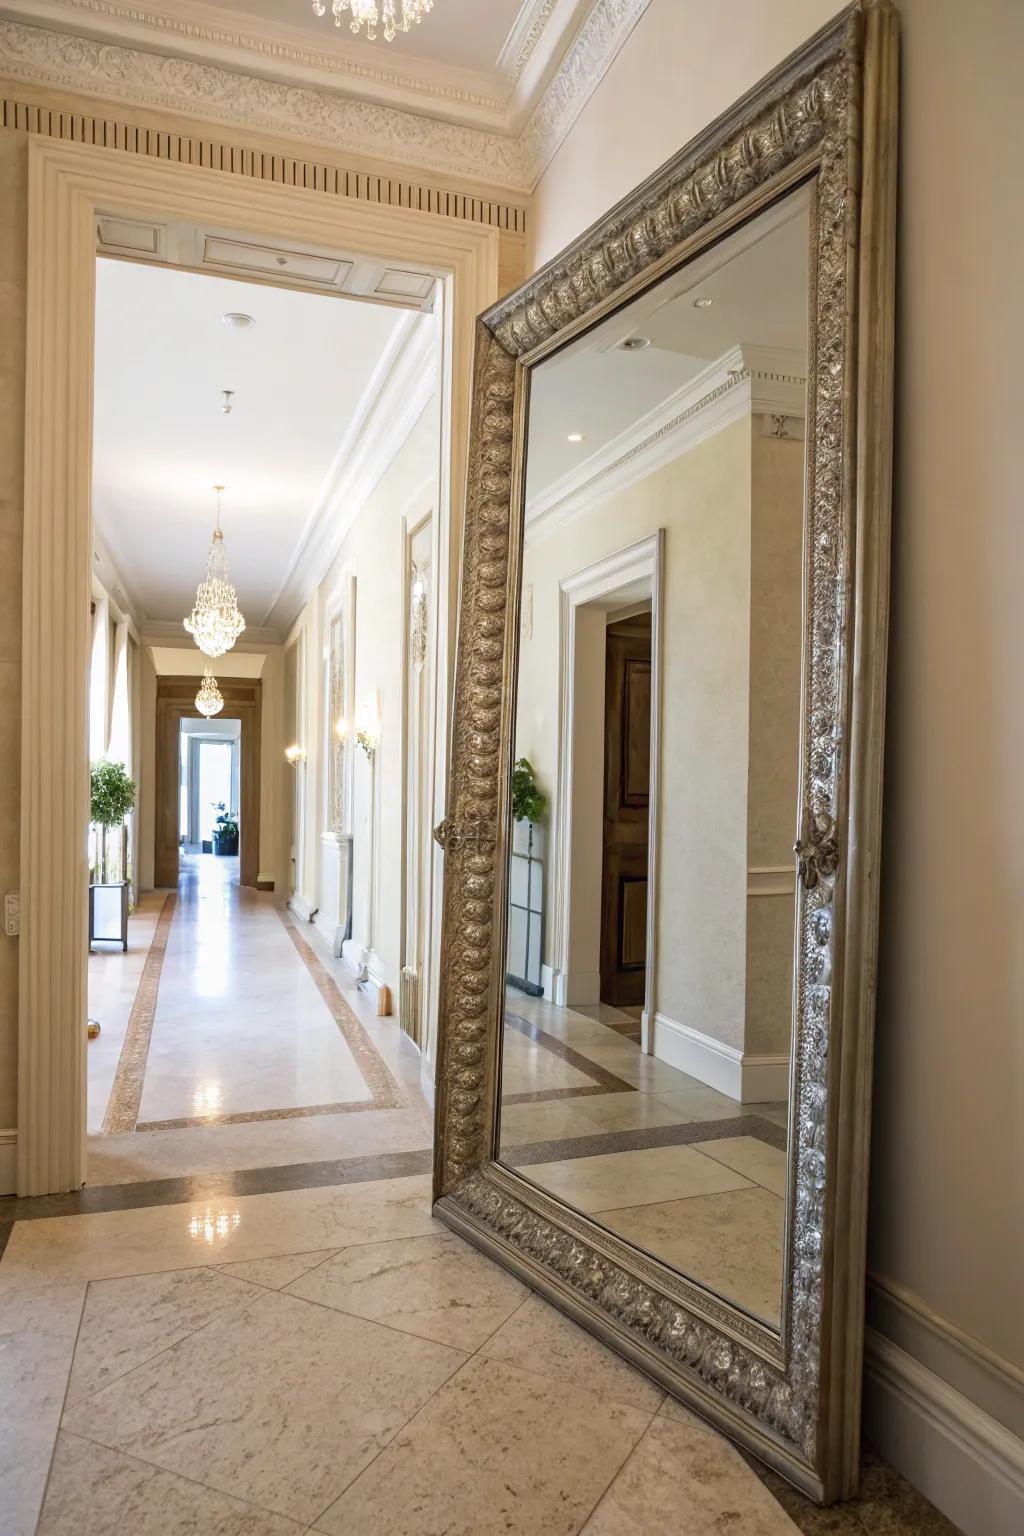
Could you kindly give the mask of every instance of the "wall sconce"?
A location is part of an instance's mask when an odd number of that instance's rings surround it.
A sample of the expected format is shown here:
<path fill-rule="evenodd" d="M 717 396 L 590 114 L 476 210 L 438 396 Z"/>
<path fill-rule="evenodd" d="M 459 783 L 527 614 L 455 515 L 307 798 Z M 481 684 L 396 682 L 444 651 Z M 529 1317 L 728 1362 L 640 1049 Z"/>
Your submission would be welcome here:
<path fill-rule="evenodd" d="M 356 740 L 366 754 L 368 759 L 372 760 L 379 744 L 381 729 L 379 711 L 375 702 L 373 704 L 365 703 L 361 709 L 356 731 Z"/>
<path fill-rule="evenodd" d="M 285 756 L 288 762 L 293 766 L 304 763 L 306 759 L 306 752 L 301 746 L 294 744 L 285 749 Z"/>
<path fill-rule="evenodd" d="M 340 743 L 346 743 L 348 736 L 348 724 L 346 718 L 342 717 L 337 720 L 334 728 L 336 737 Z"/>

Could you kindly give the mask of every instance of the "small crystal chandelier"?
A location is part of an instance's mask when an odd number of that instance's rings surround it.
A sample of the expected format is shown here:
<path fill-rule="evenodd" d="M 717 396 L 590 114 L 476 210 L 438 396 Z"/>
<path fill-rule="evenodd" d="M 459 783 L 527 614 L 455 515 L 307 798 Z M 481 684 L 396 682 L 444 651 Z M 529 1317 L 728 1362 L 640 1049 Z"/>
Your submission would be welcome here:
<path fill-rule="evenodd" d="M 217 520 L 207 564 L 205 580 L 200 583 L 191 615 L 183 621 L 187 631 L 192 634 L 199 649 L 208 657 L 216 658 L 231 648 L 245 627 L 245 620 L 237 606 L 235 588 L 229 581 L 220 521 L 222 485 L 217 485 Z"/>
<path fill-rule="evenodd" d="M 195 699 L 195 705 L 197 709 L 204 717 L 209 718 L 221 711 L 224 703 L 217 681 L 208 665 L 204 672 L 202 682 Z"/>
<path fill-rule="evenodd" d="M 367 39 L 372 42 L 376 39 L 378 27 L 382 20 L 385 40 L 391 42 L 398 31 L 408 32 L 411 26 L 420 22 L 433 9 L 433 0 L 329 0 L 336 28 L 342 26 L 342 13 L 351 12 L 349 30 L 357 35 L 365 23 Z M 313 11 L 316 16 L 323 17 L 328 9 L 325 0 L 313 0 Z"/>

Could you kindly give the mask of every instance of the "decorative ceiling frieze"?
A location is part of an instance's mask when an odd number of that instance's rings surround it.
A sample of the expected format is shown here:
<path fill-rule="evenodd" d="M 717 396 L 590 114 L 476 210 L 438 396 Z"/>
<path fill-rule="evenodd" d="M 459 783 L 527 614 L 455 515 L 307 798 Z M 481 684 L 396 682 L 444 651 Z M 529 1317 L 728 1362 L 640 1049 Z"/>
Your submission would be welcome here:
<path fill-rule="evenodd" d="M 433 78 L 418 80 L 413 92 L 405 66 L 346 64 L 328 88 L 269 76 L 319 66 L 327 54 L 282 52 L 268 35 L 259 50 L 261 75 L 215 61 L 220 43 L 204 34 L 202 23 L 181 15 L 166 19 L 162 37 L 188 41 L 192 56 L 160 52 L 10 19 L 14 16 L 122 16 L 133 24 L 154 12 L 107 0 L 0 0 L 0 74 L 7 77 L 276 134 L 525 193 L 531 191 L 650 0 L 594 0 L 519 132 L 464 121 L 504 111 L 502 101 Z M 558 0 L 544 0 L 525 14 L 531 25 L 523 37 L 512 33 L 499 60 L 512 93 L 531 67 Z M 415 97 L 415 110 L 372 98 L 390 92 Z M 332 55 L 327 62 L 337 70 L 338 58 Z"/>

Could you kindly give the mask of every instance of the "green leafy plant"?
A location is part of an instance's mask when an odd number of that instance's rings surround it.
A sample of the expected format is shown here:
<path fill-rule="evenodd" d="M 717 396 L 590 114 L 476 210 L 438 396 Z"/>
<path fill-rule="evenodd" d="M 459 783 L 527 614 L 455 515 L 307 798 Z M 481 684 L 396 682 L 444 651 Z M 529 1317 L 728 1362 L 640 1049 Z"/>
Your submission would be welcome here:
<path fill-rule="evenodd" d="M 104 828 L 121 827 L 134 806 L 136 793 L 136 784 L 129 776 L 123 763 L 102 759 L 91 764 L 91 821 Z"/>
<path fill-rule="evenodd" d="M 512 814 L 515 821 L 525 820 L 534 824 L 542 823 L 547 811 L 547 798 L 538 786 L 532 764 L 525 757 L 517 760 L 514 764 L 511 783 L 512 797 Z"/>

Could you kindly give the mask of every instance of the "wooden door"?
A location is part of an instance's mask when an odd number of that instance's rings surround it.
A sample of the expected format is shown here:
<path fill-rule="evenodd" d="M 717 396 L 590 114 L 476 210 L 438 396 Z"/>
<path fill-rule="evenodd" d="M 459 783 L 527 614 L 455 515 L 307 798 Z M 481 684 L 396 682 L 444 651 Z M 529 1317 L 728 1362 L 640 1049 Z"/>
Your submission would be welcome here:
<path fill-rule="evenodd" d="M 602 880 L 601 1001 L 616 1006 L 644 1005 L 646 976 L 651 715 L 651 618 L 648 612 L 608 625 L 606 636 L 604 806 Z"/>

